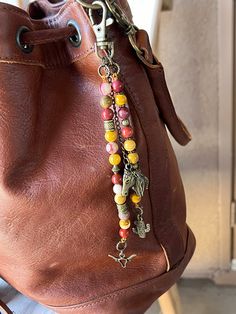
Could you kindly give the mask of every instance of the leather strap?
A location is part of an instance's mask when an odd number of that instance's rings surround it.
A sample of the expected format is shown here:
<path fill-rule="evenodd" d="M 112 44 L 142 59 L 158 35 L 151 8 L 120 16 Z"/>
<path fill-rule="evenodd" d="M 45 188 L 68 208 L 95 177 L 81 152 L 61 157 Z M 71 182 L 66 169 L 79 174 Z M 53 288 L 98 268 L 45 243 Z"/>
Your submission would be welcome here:
<path fill-rule="evenodd" d="M 69 26 L 68 27 L 42 30 L 30 31 L 23 33 L 21 37 L 22 42 L 25 44 L 33 45 L 44 44 L 61 40 L 68 38 L 76 34 L 76 30 L 73 27 Z"/>
<path fill-rule="evenodd" d="M 166 83 L 164 70 L 162 65 L 153 54 L 149 39 L 147 32 L 143 30 L 139 30 L 137 33 L 137 43 L 139 47 L 144 53 L 143 61 L 146 71 L 148 77 L 152 88 L 157 107 L 163 121 L 167 125 L 168 129 L 177 142 L 181 145 L 186 145 L 191 139 L 191 135 L 186 127 L 182 121 L 178 116 L 175 110 L 171 97 Z"/>
<path fill-rule="evenodd" d="M 9 309 L 5 303 L 0 300 L 0 313 L 3 314 L 13 314 L 13 312 Z"/>

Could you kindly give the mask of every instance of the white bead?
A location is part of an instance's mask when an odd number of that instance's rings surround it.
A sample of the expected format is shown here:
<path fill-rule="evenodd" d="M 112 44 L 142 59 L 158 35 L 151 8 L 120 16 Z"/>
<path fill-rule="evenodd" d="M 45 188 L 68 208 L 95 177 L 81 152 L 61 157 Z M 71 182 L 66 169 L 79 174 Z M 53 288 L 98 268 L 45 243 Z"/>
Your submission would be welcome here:
<path fill-rule="evenodd" d="M 130 218 L 130 214 L 127 210 L 127 212 L 123 213 L 125 212 L 119 212 L 118 215 L 119 219 L 124 220 L 126 220 Z"/>
<path fill-rule="evenodd" d="M 122 185 L 118 184 L 115 184 L 113 187 L 113 192 L 116 194 L 121 195 L 122 191 Z"/>

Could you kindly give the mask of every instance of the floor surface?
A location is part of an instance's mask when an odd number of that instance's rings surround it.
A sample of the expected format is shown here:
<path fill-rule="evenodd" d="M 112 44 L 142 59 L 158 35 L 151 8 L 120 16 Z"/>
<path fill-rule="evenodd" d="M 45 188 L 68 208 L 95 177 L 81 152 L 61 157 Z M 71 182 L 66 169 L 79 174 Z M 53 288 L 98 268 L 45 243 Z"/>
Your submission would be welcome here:
<path fill-rule="evenodd" d="M 216 286 L 209 280 L 185 280 L 180 281 L 178 286 L 183 308 L 183 314 L 236 314 L 236 287 Z M 54 313 L 35 303 L 29 299 L 21 295 L 2 281 L 0 281 L 0 298 L 7 303 L 9 307 L 13 310 L 15 314 L 54 314 Z M 157 301 L 145 314 L 161 314 Z M 169 314 L 167 313 L 162 313 L 163 314 Z"/>

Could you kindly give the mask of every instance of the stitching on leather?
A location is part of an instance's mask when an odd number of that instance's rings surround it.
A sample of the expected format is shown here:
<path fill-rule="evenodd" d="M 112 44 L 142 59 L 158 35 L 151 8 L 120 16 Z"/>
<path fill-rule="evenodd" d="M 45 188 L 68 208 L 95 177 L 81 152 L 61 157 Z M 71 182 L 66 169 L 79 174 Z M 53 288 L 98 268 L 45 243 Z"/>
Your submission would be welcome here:
<path fill-rule="evenodd" d="M 4 57 L 0 57 L 0 63 L 14 63 L 19 64 L 32 65 L 41 66 L 45 68 L 45 65 L 38 60 L 29 60 L 14 58 Z"/>
<path fill-rule="evenodd" d="M 0 57 L 0 63 L 15 63 L 19 64 L 32 65 L 41 66 L 44 68 L 50 68 L 58 66 L 57 64 L 47 63 L 43 64 L 41 60 L 22 59 L 14 58 L 10 58 L 6 56 L 4 57 Z M 72 61 L 64 65 L 65 66 L 80 60 L 84 57 L 88 56 L 90 54 L 94 51 L 94 47 L 90 47 L 90 48 L 81 53 L 71 60 L 69 61 Z"/>
<path fill-rule="evenodd" d="M 100 300 L 94 301 L 90 303 L 82 305 L 69 306 L 65 307 L 57 307 L 49 306 L 55 309 L 60 309 L 71 310 L 81 308 L 89 307 L 96 304 L 105 302 L 105 301 L 116 298 L 117 297 L 120 295 L 127 293 L 128 291 L 132 291 L 137 290 L 141 288 L 143 288 L 149 285 L 154 281 L 161 276 L 162 275 L 156 277 L 150 279 L 146 282 L 143 282 L 133 287 L 128 287 L 122 290 L 118 291 L 106 296 L 101 298 Z M 165 273 L 161 274 L 165 274 L 167 273 Z"/>
<path fill-rule="evenodd" d="M 36 60 L 14 58 L 4 57 L 0 56 L 0 60 L 9 60 L 7 63 L 10 61 L 20 64 L 25 64 L 36 65 L 41 66 L 45 68 L 52 68 L 56 66 L 58 66 L 58 64 L 49 63 L 45 63 L 44 64 L 42 60 L 34 59 Z M 43 21 L 40 21 L 36 20 L 38 25 L 41 24 L 50 28 L 51 25 L 53 21 L 60 21 L 71 7 L 76 6 L 78 6 L 78 2 L 74 1 L 73 2 L 67 3 L 63 6 L 62 10 L 58 12 L 56 16 L 47 20 Z M 9 7 L 5 6 L 1 7 L 0 5 L 0 8 L 6 11 L 12 12 L 16 14 L 24 17 L 28 19 L 28 21 L 32 24 L 34 24 L 34 21 L 32 21 L 27 13 L 19 11 L 16 9 Z M 87 55 L 94 50 L 93 46 L 79 54 L 69 62 L 64 64 L 64 65 L 68 65 L 76 61 L 79 61 L 80 58 L 86 55 Z M 83 10 L 85 18 L 85 12 Z"/>
<path fill-rule="evenodd" d="M 164 273 L 161 275 L 152 278 L 147 280 L 147 281 L 139 283 L 139 284 L 134 286 L 125 288 L 119 291 L 117 291 L 103 297 L 102 296 L 100 300 L 93 301 L 89 303 L 80 305 L 64 306 L 58 306 L 46 305 L 50 308 L 60 310 L 58 309 L 65 310 L 71 310 L 88 307 L 100 303 L 102 303 L 107 300 L 113 299 L 119 296 L 120 295 L 127 293 L 129 291 L 134 291 L 145 287 L 150 285 L 154 282 L 159 278 L 165 275 L 170 276 L 171 271 L 173 271 L 177 269 L 177 268 L 183 261 L 187 254 L 188 253 L 188 249 L 190 249 L 190 231 L 188 227 L 188 232 L 186 249 L 182 258 L 179 263 L 172 267 L 168 273 Z"/>

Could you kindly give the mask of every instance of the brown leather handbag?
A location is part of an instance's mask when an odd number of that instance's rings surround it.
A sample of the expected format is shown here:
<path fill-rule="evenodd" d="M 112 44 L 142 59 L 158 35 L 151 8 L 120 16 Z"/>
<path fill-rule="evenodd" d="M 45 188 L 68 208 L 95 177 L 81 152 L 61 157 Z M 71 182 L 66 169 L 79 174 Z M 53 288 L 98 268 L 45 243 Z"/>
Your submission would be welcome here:
<path fill-rule="evenodd" d="M 0 276 L 20 292 L 53 310 L 57 313 L 143 314 L 155 300 L 172 286 L 182 274 L 194 251 L 195 241 L 193 234 L 186 224 L 186 208 L 184 191 L 175 155 L 166 131 L 166 126 L 180 145 L 186 145 L 191 139 L 189 132 L 176 114 L 166 84 L 163 67 L 153 55 L 146 32 L 137 29 L 131 22 L 131 13 L 126 1 L 79 1 L 71 0 L 53 3 L 46 0 L 38 0 L 29 5 L 28 12 L 4 3 L 0 3 L 0 142 L 0 200 Z"/>

